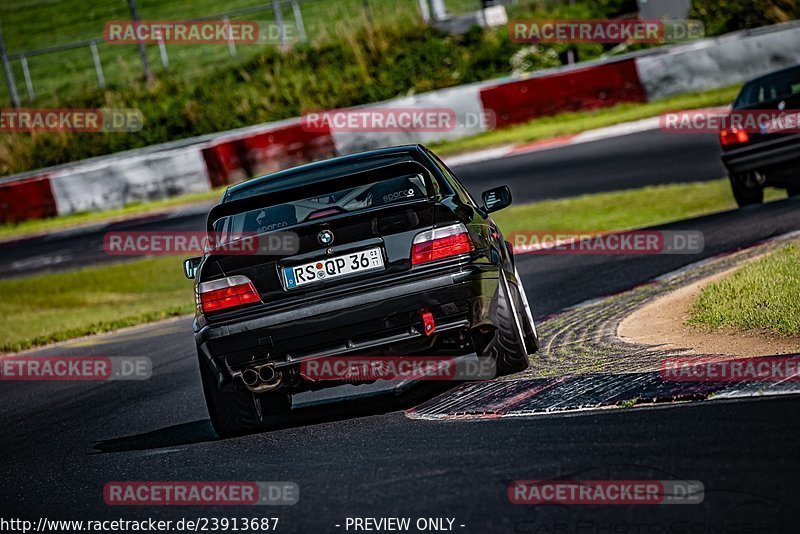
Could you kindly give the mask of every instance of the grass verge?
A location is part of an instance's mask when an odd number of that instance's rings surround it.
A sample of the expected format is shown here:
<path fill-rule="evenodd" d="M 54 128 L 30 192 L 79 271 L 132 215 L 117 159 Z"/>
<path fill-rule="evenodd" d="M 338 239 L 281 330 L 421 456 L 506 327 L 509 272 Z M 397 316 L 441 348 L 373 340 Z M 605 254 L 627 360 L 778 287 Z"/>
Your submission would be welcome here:
<path fill-rule="evenodd" d="M 684 94 L 648 103 L 625 103 L 597 110 L 567 113 L 536 119 L 526 123 L 457 140 L 433 144 L 431 148 L 440 154 L 449 155 L 508 144 L 519 144 L 553 137 L 576 134 L 584 131 L 657 116 L 667 112 L 729 105 L 739 92 L 740 85 L 718 89 Z"/>
<path fill-rule="evenodd" d="M 224 188 L 219 188 L 210 191 L 188 194 L 161 200 L 136 203 L 117 209 L 99 212 L 84 212 L 46 219 L 33 219 L 15 223 L 0 224 L 0 241 L 54 231 L 107 222 L 139 215 L 145 215 L 169 208 L 184 207 L 191 205 L 217 201 L 221 198 Z"/>
<path fill-rule="evenodd" d="M 766 330 L 778 335 L 789 336 L 800 336 L 800 245 L 790 244 L 764 257 L 747 264 L 723 279 L 706 286 L 692 307 L 689 324 L 717 329 L 725 327 L 740 330 Z"/>
<path fill-rule="evenodd" d="M 622 230 L 657 225 L 702 215 L 736 208 L 727 178 L 713 181 L 652 186 L 636 189 L 586 195 L 515 206 L 492 215 L 507 237 L 512 233 L 538 230 L 547 231 L 605 231 Z M 785 191 L 767 188 L 765 200 L 785 198 Z"/>
<path fill-rule="evenodd" d="M 90 334 L 99 333 L 192 312 L 194 307 L 193 286 L 183 277 L 180 258 L 166 257 L 84 269 L 70 272 L 41 275 L 0 281 L 0 292 L 5 296 L 0 302 L 0 317 L 4 318 L 0 327 L 0 352 L 15 351 Z"/>
<path fill-rule="evenodd" d="M 0 352 L 16 351 L 39 345 L 152 321 L 172 316 L 191 313 L 193 309 L 192 283 L 183 277 L 180 258 L 166 257 L 84 269 L 65 273 L 39 275 L 18 279 L 0 280 L 0 318 Z M 733 208 L 734 204 L 726 180 L 712 182 L 668 185 L 549 201 L 512 207 L 496 214 L 495 219 L 507 235 L 515 231 L 536 229 L 545 230 L 580 229 L 603 230 L 620 230 L 663 223 L 680 219 Z"/>

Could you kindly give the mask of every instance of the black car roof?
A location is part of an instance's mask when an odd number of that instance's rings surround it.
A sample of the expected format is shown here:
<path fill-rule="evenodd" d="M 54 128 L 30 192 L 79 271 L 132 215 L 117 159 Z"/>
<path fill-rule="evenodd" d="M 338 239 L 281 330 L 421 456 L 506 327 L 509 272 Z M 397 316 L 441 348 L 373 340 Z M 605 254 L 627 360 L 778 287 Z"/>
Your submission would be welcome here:
<path fill-rule="evenodd" d="M 732 105 L 733 109 L 757 108 L 761 103 L 755 99 L 751 93 L 754 88 L 758 88 L 762 83 L 767 82 L 772 79 L 778 79 L 786 75 L 800 75 L 800 65 L 796 65 L 791 67 L 776 70 L 750 80 L 743 84 Z M 783 98 L 790 96 L 786 95 Z"/>
<path fill-rule="evenodd" d="M 786 68 L 784 68 L 770 72 L 747 81 L 745 84 L 746 85 L 758 82 L 789 72 L 796 71 L 800 71 L 800 65 L 796 65 Z"/>
<path fill-rule="evenodd" d="M 311 183 L 320 177 L 334 178 L 338 175 L 346 175 L 376 167 L 411 159 L 416 159 L 423 154 L 425 149 L 422 145 L 415 144 L 381 148 L 332 158 L 302 165 L 254 178 L 228 188 L 221 202 L 227 202 L 265 193 L 278 189 L 283 189 Z"/>

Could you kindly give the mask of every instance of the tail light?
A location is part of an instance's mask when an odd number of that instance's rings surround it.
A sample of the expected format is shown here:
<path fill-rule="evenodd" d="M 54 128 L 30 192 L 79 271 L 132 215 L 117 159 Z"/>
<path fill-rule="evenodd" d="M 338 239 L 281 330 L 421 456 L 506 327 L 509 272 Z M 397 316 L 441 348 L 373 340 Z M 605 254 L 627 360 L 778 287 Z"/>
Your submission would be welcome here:
<path fill-rule="evenodd" d="M 241 306 L 262 301 L 252 281 L 245 276 L 237 275 L 217 280 L 200 283 L 197 289 L 198 303 L 203 313 L 213 312 Z"/>
<path fill-rule="evenodd" d="M 412 250 L 412 265 L 416 265 L 462 254 L 468 253 L 474 250 L 474 246 L 469 236 L 468 230 L 462 223 L 434 229 L 418 234 L 413 241 Z"/>
<path fill-rule="evenodd" d="M 727 129 L 722 129 L 719 134 L 720 142 L 723 147 L 731 146 L 731 145 L 747 143 L 749 140 L 749 134 L 743 129 L 738 129 L 734 127 Z"/>

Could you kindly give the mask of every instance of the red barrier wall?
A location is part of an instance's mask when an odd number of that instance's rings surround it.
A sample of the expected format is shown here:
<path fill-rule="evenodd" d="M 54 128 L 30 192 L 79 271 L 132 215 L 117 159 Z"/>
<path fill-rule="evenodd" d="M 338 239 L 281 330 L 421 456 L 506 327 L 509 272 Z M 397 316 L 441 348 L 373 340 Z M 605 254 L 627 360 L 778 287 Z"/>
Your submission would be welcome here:
<path fill-rule="evenodd" d="M 212 187 L 219 187 L 260 175 L 335 155 L 336 151 L 330 132 L 323 133 L 306 131 L 300 124 L 293 124 L 265 132 L 214 142 L 202 151 L 208 170 L 209 177 Z"/>
<path fill-rule="evenodd" d="M 482 89 L 480 95 L 485 110 L 492 110 L 496 114 L 497 128 L 528 121 L 536 117 L 552 115 L 568 111 L 585 110 L 608 106 L 627 101 L 646 102 L 647 98 L 645 91 L 639 79 L 634 59 L 627 60 L 511 82 Z"/>
<path fill-rule="evenodd" d="M 52 217 L 57 215 L 57 209 L 55 199 L 51 187 L 49 174 L 28 178 L 6 183 L 0 183 L 0 222 L 6 223 L 11 222 L 19 222 L 27 219 Z"/>

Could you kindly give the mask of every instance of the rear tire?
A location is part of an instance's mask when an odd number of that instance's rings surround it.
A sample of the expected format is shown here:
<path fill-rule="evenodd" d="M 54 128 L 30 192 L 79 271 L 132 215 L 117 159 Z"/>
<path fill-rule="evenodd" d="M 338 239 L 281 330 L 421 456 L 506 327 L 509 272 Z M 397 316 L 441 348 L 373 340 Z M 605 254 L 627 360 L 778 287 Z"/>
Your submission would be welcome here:
<path fill-rule="evenodd" d="M 763 187 L 757 185 L 753 187 L 748 187 L 743 179 L 731 174 L 730 179 L 733 194 L 738 206 L 741 207 L 763 203 L 764 194 Z"/>
<path fill-rule="evenodd" d="M 528 355 L 532 355 L 539 350 L 539 339 L 532 313 L 520 275 L 515 267 L 514 272 L 518 284 L 517 288 L 521 303 L 521 308 L 520 312 L 523 324 L 525 337 L 524 339 Z"/>
<path fill-rule="evenodd" d="M 529 364 L 528 355 L 538 350 L 538 341 L 532 319 L 528 325 L 527 299 L 523 300 L 520 288 L 508 281 L 503 270 L 501 268 L 495 311 L 497 326 L 494 336 L 485 349 L 484 356 L 493 358 L 496 363 L 498 377 L 522 371 L 528 368 Z M 526 349 L 526 336 L 529 340 Z"/>
<path fill-rule="evenodd" d="M 220 389 L 213 372 L 203 356 L 200 356 L 200 368 L 204 394 L 210 419 L 215 432 L 221 437 L 231 437 L 253 432 L 263 429 L 266 416 L 288 413 L 291 408 L 291 396 L 284 393 L 255 394 L 251 392 L 236 389 L 229 391 Z"/>

